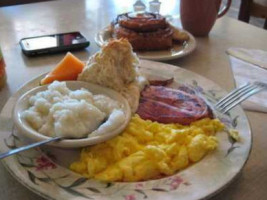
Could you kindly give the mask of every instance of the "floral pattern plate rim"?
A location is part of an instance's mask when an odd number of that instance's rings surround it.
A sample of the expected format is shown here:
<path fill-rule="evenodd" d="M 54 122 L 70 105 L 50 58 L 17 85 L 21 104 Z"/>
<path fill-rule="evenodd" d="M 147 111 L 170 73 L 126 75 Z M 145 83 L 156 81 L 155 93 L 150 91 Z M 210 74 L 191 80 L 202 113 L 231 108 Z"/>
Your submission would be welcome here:
<path fill-rule="evenodd" d="M 193 35 L 188 32 L 184 30 L 182 31 L 186 32 L 189 36 L 189 40 L 185 42 L 182 44 L 174 44 L 172 48 L 170 50 L 152 51 L 140 51 L 136 52 L 139 58 L 144 59 L 157 61 L 170 60 L 171 60 L 183 57 L 190 54 L 196 49 L 197 43 Z M 99 47 L 103 46 L 108 40 L 112 38 L 111 33 L 109 29 L 109 27 L 105 27 L 105 28 L 101 30 L 96 34 L 95 39 L 95 41 Z"/>
<path fill-rule="evenodd" d="M 227 132 L 221 132 L 217 134 L 219 145 L 218 149 L 208 155 L 201 161 L 181 171 L 174 175 L 160 179 L 142 182 L 128 183 L 105 183 L 90 179 L 87 179 L 69 170 L 67 167 L 71 162 L 78 158 L 79 150 L 66 150 L 45 146 L 47 147 L 33 149 L 2 160 L 3 164 L 12 175 L 27 188 L 47 199 L 57 200 L 62 199 L 66 200 L 68 199 L 83 200 L 88 199 L 105 200 L 116 199 L 129 200 L 146 199 L 161 200 L 159 199 L 173 200 L 178 198 L 186 200 L 206 199 L 220 191 L 225 187 L 240 173 L 246 162 L 250 153 L 252 141 L 250 127 L 246 115 L 239 106 L 226 115 L 220 116 L 222 121 L 229 127 L 233 127 L 239 131 L 241 138 L 241 142 L 236 142 L 229 136 Z M 219 86 L 207 79 L 194 73 L 178 67 L 162 63 L 142 60 L 140 70 L 145 74 L 151 78 L 159 78 L 166 79 L 172 77 L 178 82 L 192 87 L 199 92 L 212 104 L 222 97 L 225 93 Z M 40 76 L 30 81 L 9 99 L 1 112 L 0 119 L 0 151 L 3 152 L 29 142 L 27 139 L 22 137 L 14 126 L 11 115 L 13 107 L 17 97 L 23 93 L 39 84 Z"/>

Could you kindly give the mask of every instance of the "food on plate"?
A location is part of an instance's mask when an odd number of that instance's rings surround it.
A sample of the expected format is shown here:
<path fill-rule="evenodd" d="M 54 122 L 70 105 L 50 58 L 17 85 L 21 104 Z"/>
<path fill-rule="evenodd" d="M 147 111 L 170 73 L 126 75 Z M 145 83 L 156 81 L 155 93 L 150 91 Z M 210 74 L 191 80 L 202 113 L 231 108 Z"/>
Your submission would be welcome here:
<path fill-rule="evenodd" d="M 80 73 L 74 70 L 77 80 L 96 84 L 116 90 L 128 100 L 133 116 L 125 130 L 118 136 L 106 142 L 82 149 L 80 160 L 71 164 L 70 169 L 86 177 L 106 181 L 143 181 L 171 175 L 202 159 L 207 153 L 215 149 L 218 144 L 215 134 L 219 131 L 223 130 L 224 126 L 218 119 L 213 119 L 213 115 L 209 107 L 204 100 L 188 88 L 178 89 L 172 88 L 173 79 L 148 81 L 138 70 L 139 61 L 128 40 L 123 38 L 118 40 L 112 40 L 98 52 L 90 58 Z M 67 88 L 65 82 L 55 82 L 49 85 L 47 91 L 37 93 L 29 99 L 30 107 L 22 115 L 33 128 L 44 135 L 70 137 L 74 138 L 98 136 L 109 132 L 120 126 L 124 121 L 125 115 L 119 103 L 103 95 L 95 95 L 84 89 L 72 91 Z M 145 22 L 139 30 L 146 31 L 152 27 L 161 28 L 164 21 L 161 17 L 159 22 Z M 138 27 L 134 22 L 121 19 L 120 23 L 123 27 L 137 31 Z M 61 67 L 57 75 L 62 78 L 65 71 Z M 232 131 L 233 136 L 237 134 Z"/>
<path fill-rule="evenodd" d="M 116 20 L 112 23 L 110 29 L 113 33 L 113 37 L 118 38 L 124 38 L 128 39 L 132 46 L 134 50 L 162 50 L 171 48 L 173 44 L 173 40 L 178 41 L 185 41 L 189 39 L 188 34 L 183 31 L 181 31 L 168 23 L 164 17 L 158 14 L 150 13 L 146 12 L 142 13 L 138 12 L 139 13 L 133 13 L 125 13 L 117 16 Z"/>
<path fill-rule="evenodd" d="M 126 13 L 124 14 L 118 15 L 116 20 L 119 25 L 125 28 L 139 32 L 148 32 L 155 31 L 159 29 L 163 29 L 167 27 L 166 19 L 162 16 L 158 14 L 150 13 Z"/>
<path fill-rule="evenodd" d="M 135 81 L 136 75 L 136 66 L 139 61 L 136 55 L 132 51 L 130 44 L 125 40 L 120 40 L 112 41 L 106 46 L 105 46 L 98 52 L 90 58 L 84 69 L 80 75 L 79 73 L 78 80 L 91 82 L 97 84 L 111 88 L 118 91 L 121 91 L 131 83 Z"/>
<path fill-rule="evenodd" d="M 140 74 L 137 67 L 139 63 L 139 60 L 136 55 L 132 50 L 131 44 L 125 39 L 111 41 L 98 52 L 90 58 L 83 70 L 78 76 L 78 80 L 93 83 L 116 90 L 124 96 L 128 101 L 130 105 L 131 109 L 134 114 L 138 106 L 139 99 L 140 93 L 144 86 L 147 82 L 146 78 Z"/>
<path fill-rule="evenodd" d="M 43 85 L 51 83 L 56 80 L 60 81 L 73 80 L 77 80 L 78 74 L 80 74 L 82 71 L 85 64 L 86 63 L 84 63 L 72 54 L 69 51 L 66 55 L 55 68 L 44 77 L 41 81 L 41 85 Z"/>
<path fill-rule="evenodd" d="M 169 27 L 167 28 L 158 30 L 153 32 L 153 33 L 149 32 L 141 33 L 137 32 L 115 25 L 114 32 L 116 38 L 127 38 L 132 45 L 134 50 L 163 50 L 168 49 L 172 47 L 172 36 L 173 32 L 172 31 Z"/>
<path fill-rule="evenodd" d="M 61 81 L 72 80 L 76 80 L 88 82 L 96 84 L 113 89 L 122 94 L 127 100 L 133 113 L 137 110 L 139 103 L 140 92 L 148 82 L 145 76 L 141 75 L 138 69 L 139 61 L 138 57 L 136 55 L 132 50 L 131 44 L 125 39 L 111 41 L 106 45 L 98 52 L 89 58 L 89 59 L 85 66 L 83 62 L 74 57 L 72 54 L 68 53 L 55 69 L 53 69 L 43 80 L 42 78 L 41 84 L 47 84 L 52 82 L 55 80 Z"/>
<path fill-rule="evenodd" d="M 198 96 L 194 94 L 191 94 L 181 90 L 162 86 L 149 85 L 145 87 L 141 94 L 139 105 L 137 112 L 141 118 L 159 122 L 164 123 L 179 123 L 185 125 L 187 125 L 197 120 L 208 117 L 212 117 L 212 113 L 208 106 L 203 99 Z"/>
<path fill-rule="evenodd" d="M 224 125 L 217 119 L 213 119 L 205 118 L 192 123 L 188 126 L 173 123 L 169 124 L 164 124 L 141 119 L 138 115 L 134 115 L 127 127 L 122 134 L 104 143 L 82 149 L 80 160 L 71 164 L 70 169 L 86 177 L 109 182 L 112 181 L 142 181 L 159 178 L 173 174 L 200 160 L 209 152 L 217 148 L 218 143 L 215 134 L 223 129 Z"/>
<path fill-rule="evenodd" d="M 147 80 L 149 81 L 149 85 L 160 86 L 167 86 L 173 83 L 174 79 L 175 78 L 169 78 L 171 79 L 159 80 Z"/>
<path fill-rule="evenodd" d="M 170 25 L 173 31 L 173 38 L 174 42 L 179 42 L 188 41 L 190 39 L 188 34 L 185 32 L 171 25 Z"/>
<path fill-rule="evenodd" d="M 239 142 L 241 139 L 238 131 L 234 129 L 230 129 L 228 130 L 229 132 L 229 136 L 236 141 Z"/>
<path fill-rule="evenodd" d="M 41 134 L 52 137 L 59 136 L 70 138 L 80 138 L 98 134 L 104 134 L 120 126 L 124 121 L 125 115 L 121 107 L 120 103 L 107 96 L 99 94 L 94 95 L 89 91 L 83 88 L 79 90 L 72 91 L 67 87 L 65 82 L 54 81 L 53 83 L 49 85 L 47 90 L 39 92 L 29 98 L 29 108 L 22 112 L 22 118 L 34 129 Z"/>

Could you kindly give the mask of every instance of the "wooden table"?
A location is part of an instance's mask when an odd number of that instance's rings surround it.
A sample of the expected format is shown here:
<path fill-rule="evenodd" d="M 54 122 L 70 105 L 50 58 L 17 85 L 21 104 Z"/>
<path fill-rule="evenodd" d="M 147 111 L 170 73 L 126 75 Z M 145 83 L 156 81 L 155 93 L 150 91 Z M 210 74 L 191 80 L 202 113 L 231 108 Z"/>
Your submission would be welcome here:
<path fill-rule="evenodd" d="M 0 42 L 6 63 L 6 67 L 8 80 L 6 87 L 1 90 L 0 95 L 0 108 L 2 108 L 10 96 L 20 87 L 28 81 L 38 75 L 48 71 L 62 58 L 64 54 L 60 54 L 33 58 L 28 58 L 23 55 L 18 43 L 21 38 L 26 37 L 54 33 L 80 30 L 91 42 L 91 46 L 85 50 L 73 53 L 81 59 L 85 60 L 99 49 L 94 42 L 94 37 L 95 33 L 105 26 L 119 13 L 131 10 L 133 1 L 103 0 L 96 1 L 76 0 L 64 0 L 0 8 Z M 225 50 L 231 47 L 240 47 L 267 50 L 267 32 L 263 30 L 227 17 L 223 17 L 217 21 L 209 37 L 197 38 L 198 45 L 196 51 L 190 55 L 181 59 L 169 61 L 168 63 L 193 71 L 212 80 L 227 90 L 231 90 L 234 85 L 233 78 Z M 247 112 L 250 121 L 253 134 L 253 148 L 249 159 L 241 175 L 227 188 L 212 199 L 217 200 L 231 199 L 238 200 L 262 200 L 267 198 L 267 154 L 265 153 L 267 149 L 267 114 L 252 112 Z M 0 164 L 0 199 L 10 199 L 14 200 L 19 199 L 43 199 L 25 188 L 14 179 Z M 176 14 L 179 12 L 179 2 L 171 1 L 163 1 L 162 8 L 162 13 L 167 14 L 171 13 Z M 179 24 L 178 19 L 172 20 Z"/>

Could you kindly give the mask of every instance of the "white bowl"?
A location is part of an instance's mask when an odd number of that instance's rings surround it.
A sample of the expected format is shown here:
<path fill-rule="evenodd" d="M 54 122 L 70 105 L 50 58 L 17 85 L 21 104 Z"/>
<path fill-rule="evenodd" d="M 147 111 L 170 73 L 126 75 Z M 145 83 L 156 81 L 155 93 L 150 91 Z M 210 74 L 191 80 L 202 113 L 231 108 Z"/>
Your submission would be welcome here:
<path fill-rule="evenodd" d="M 76 139 L 65 139 L 58 142 L 49 143 L 49 145 L 66 148 L 76 148 L 83 147 L 100 143 L 108 140 L 122 132 L 128 124 L 131 118 L 131 111 L 128 103 L 126 99 L 117 92 L 113 90 L 97 85 L 85 82 L 79 81 L 66 81 L 67 87 L 71 90 L 77 90 L 83 88 L 87 89 L 94 94 L 103 94 L 119 102 L 123 105 L 122 108 L 125 114 L 125 120 L 118 128 L 114 130 L 109 132 L 108 134 L 104 134 L 99 136 L 93 136 L 88 138 Z M 43 135 L 35 130 L 21 117 L 21 113 L 25 110 L 29 108 L 29 98 L 34 95 L 38 92 L 43 91 L 48 89 L 48 85 L 43 85 L 45 86 L 40 86 L 32 89 L 21 96 L 17 101 L 14 108 L 13 112 L 13 116 L 14 122 L 20 133 L 36 142 L 46 140 L 50 138 L 50 137 Z"/>

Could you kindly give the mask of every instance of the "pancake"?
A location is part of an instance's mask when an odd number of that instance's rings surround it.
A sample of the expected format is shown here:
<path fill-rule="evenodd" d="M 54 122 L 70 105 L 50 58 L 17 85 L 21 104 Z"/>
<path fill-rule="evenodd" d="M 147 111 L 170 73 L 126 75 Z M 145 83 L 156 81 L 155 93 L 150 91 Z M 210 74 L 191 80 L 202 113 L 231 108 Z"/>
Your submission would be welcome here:
<path fill-rule="evenodd" d="M 167 25 L 166 21 L 164 17 L 158 14 L 148 13 L 141 13 L 143 14 L 137 13 L 127 13 L 119 15 L 118 14 L 117 20 L 116 18 L 118 24 L 122 27 L 138 32 L 150 32 L 155 31 L 159 29 L 163 29 L 167 27 Z"/>
<path fill-rule="evenodd" d="M 133 50 L 162 50 L 171 48 L 173 43 L 172 42 L 172 36 L 173 32 L 171 28 L 169 27 L 168 27 L 164 29 L 159 29 L 155 31 L 151 32 L 138 32 L 122 27 L 117 24 L 114 28 L 114 34 L 116 38 L 126 38 L 131 44 L 133 48 Z"/>
<path fill-rule="evenodd" d="M 173 29 L 165 19 L 164 17 L 158 14 L 148 13 L 127 13 L 119 15 L 116 19 L 112 24 L 113 36 L 118 39 L 122 38 L 126 38 L 131 44 L 134 50 L 142 51 L 145 50 L 161 50 L 170 49 L 173 44 Z"/>

